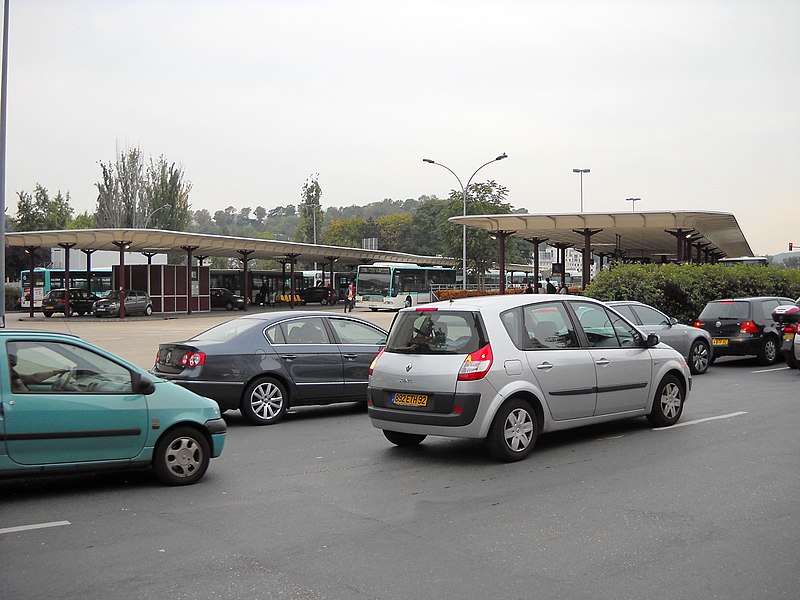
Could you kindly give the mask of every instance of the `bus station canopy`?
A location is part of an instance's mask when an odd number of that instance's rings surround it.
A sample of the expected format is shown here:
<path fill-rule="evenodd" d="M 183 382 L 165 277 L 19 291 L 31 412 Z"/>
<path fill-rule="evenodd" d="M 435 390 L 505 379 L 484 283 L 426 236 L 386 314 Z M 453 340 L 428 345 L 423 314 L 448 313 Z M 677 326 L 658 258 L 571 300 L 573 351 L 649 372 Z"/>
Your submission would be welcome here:
<path fill-rule="evenodd" d="M 420 256 L 406 253 L 259 239 L 206 234 L 144 229 L 86 229 L 74 230 L 16 232 L 6 232 L 5 237 L 6 245 L 12 247 L 50 248 L 61 247 L 83 250 L 104 250 L 134 252 L 149 254 L 191 252 L 196 257 L 214 256 L 236 258 L 285 260 L 293 258 L 305 261 L 328 262 L 335 259 L 341 264 L 356 264 L 379 262 L 393 262 L 414 263 L 426 266 L 432 265 L 455 266 L 458 260 L 439 256 Z"/>
<path fill-rule="evenodd" d="M 543 242 L 552 245 L 559 244 L 572 245 L 583 250 L 586 237 L 590 236 L 591 249 L 595 253 L 613 254 L 630 259 L 649 259 L 656 262 L 683 258 L 677 244 L 689 240 L 691 245 L 718 258 L 726 256 L 752 256 L 752 251 L 733 214 L 720 212 L 692 211 L 659 211 L 653 212 L 478 215 L 453 217 L 448 220 L 456 224 Z"/>

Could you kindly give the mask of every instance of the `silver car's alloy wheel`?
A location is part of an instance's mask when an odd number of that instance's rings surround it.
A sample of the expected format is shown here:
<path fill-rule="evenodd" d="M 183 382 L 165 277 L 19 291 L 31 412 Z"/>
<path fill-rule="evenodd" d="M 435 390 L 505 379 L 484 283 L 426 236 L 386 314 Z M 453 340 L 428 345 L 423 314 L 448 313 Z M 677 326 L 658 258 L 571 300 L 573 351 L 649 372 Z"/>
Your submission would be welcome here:
<path fill-rule="evenodd" d="M 710 350 L 708 345 L 705 342 L 697 341 L 693 343 L 690 351 L 689 362 L 691 368 L 692 374 L 702 374 L 706 372 L 710 363 Z"/>
<path fill-rule="evenodd" d="M 267 425 L 275 423 L 282 419 L 288 408 L 288 397 L 284 388 L 279 382 L 273 379 L 262 379 L 251 384 L 246 392 L 242 402 L 242 414 L 249 422 L 259 425 Z"/>
<path fill-rule="evenodd" d="M 533 436 L 534 428 L 532 420 L 529 413 L 525 410 L 521 408 L 517 408 L 509 413 L 505 421 L 504 436 L 507 445 L 513 452 L 519 452 L 525 450 L 531 443 Z"/>
<path fill-rule="evenodd" d="M 682 403 L 682 394 L 678 385 L 672 382 L 670 382 L 664 386 L 659 402 L 660 402 L 662 414 L 668 419 L 674 419 L 679 413 Z"/>

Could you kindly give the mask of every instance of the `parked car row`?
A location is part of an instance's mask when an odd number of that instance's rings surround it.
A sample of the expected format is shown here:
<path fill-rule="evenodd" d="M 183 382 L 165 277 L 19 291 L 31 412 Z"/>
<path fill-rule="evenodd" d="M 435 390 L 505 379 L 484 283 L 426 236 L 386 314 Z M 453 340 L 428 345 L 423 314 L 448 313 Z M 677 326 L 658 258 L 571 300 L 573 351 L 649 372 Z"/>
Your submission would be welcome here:
<path fill-rule="evenodd" d="M 120 296 L 118 291 L 111 290 L 98 297 L 82 288 L 69 288 L 69 311 L 80 316 L 90 313 L 97 317 L 120 315 Z M 142 314 L 149 316 L 153 311 L 152 302 L 147 292 L 139 290 L 127 290 L 125 294 L 124 306 L 126 315 Z M 48 318 L 57 313 L 65 314 L 67 309 L 66 304 L 67 290 L 63 288 L 50 290 L 44 297 L 42 301 L 42 313 Z"/>
<path fill-rule="evenodd" d="M 0 398 L 2 402 L 0 474 L 12 474 L 148 467 L 167 485 L 196 483 L 225 445 L 226 426 L 220 412 L 238 409 L 249 423 L 268 426 L 280 422 L 291 407 L 359 401 L 367 404 L 369 420 L 395 446 L 417 446 L 429 435 L 481 439 L 492 457 L 509 462 L 526 458 L 540 434 L 620 419 L 644 417 L 656 428 L 677 424 L 692 389 L 692 375 L 704 373 L 718 355 L 756 355 L 760 362 L 774 361 L 788 335 L 782 327 L 792 324 L 791 356 L 800 360 L 800 305 L 775 296 L 710 302 L 691 328 L 640 302 L 603 302 L 575 296 L 508 295 L 464 299 L 402 309 L 388 332 L 368 321 L 347 314 L 285 311 L 248 315 L 222 323 L 186 340 L 160 344 L 154 365 L 149 373 L 74 336 L 44 332 L 0 331 Z M 115 310 L 112 293 L 106 309 Z"/>

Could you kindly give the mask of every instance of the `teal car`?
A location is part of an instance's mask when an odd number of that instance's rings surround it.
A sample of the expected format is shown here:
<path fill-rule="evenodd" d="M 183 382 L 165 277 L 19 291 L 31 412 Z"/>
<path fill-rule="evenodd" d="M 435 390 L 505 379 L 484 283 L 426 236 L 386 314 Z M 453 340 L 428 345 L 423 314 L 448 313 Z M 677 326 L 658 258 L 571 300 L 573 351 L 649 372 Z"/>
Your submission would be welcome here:
<path fill-rule="evenodd" d="M 154 378 L 145 371 L 108 352 L 74 336 L 49 332 L 0 330 L 0 468 L 0 476 L 16 477 L 34 474 L 119 469 L 151 468 L 160 481 L 168 485 L 186 485 L 198 482 L 207 470 L 211 458 L 221 456 L 227 428 L 216 403 L 170 382 Z"/>

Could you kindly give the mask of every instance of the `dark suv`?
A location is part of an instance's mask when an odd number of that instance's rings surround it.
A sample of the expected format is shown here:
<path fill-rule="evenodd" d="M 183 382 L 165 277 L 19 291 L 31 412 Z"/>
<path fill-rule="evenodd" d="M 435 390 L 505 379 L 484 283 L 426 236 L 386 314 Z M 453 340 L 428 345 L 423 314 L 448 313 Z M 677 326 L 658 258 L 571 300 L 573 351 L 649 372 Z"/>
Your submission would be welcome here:
<path fill-rule="evenodd" d="M 780 348 L 782 335 L 781 326 L 772 319 L 771 313 L 779 305 L 794 304 L 793 299 L 770 296 L 766 297 L 742 298 L 716 300 L 708 303 L 694 323 L 694 326 L 704 329 L 712 335 L 713 359 L 723 356 L 756 356 L 760 365 L 770 365 L 776 362 L 781 356 Z"/>
<path fill-rule="evenodd" d="M 69 292 L 70 310 L 70 314 L 75 313 L 81 316 L 91 312 L 97 297 L 86 290 L 82 288 L 70 288 Z M 46 294 L 42 301 L 42 311 L 45 317 L 51 317 L 55 312 L 65 313 L 65 306 L 66 290 L 63 288 L 52 290 Z"/>

